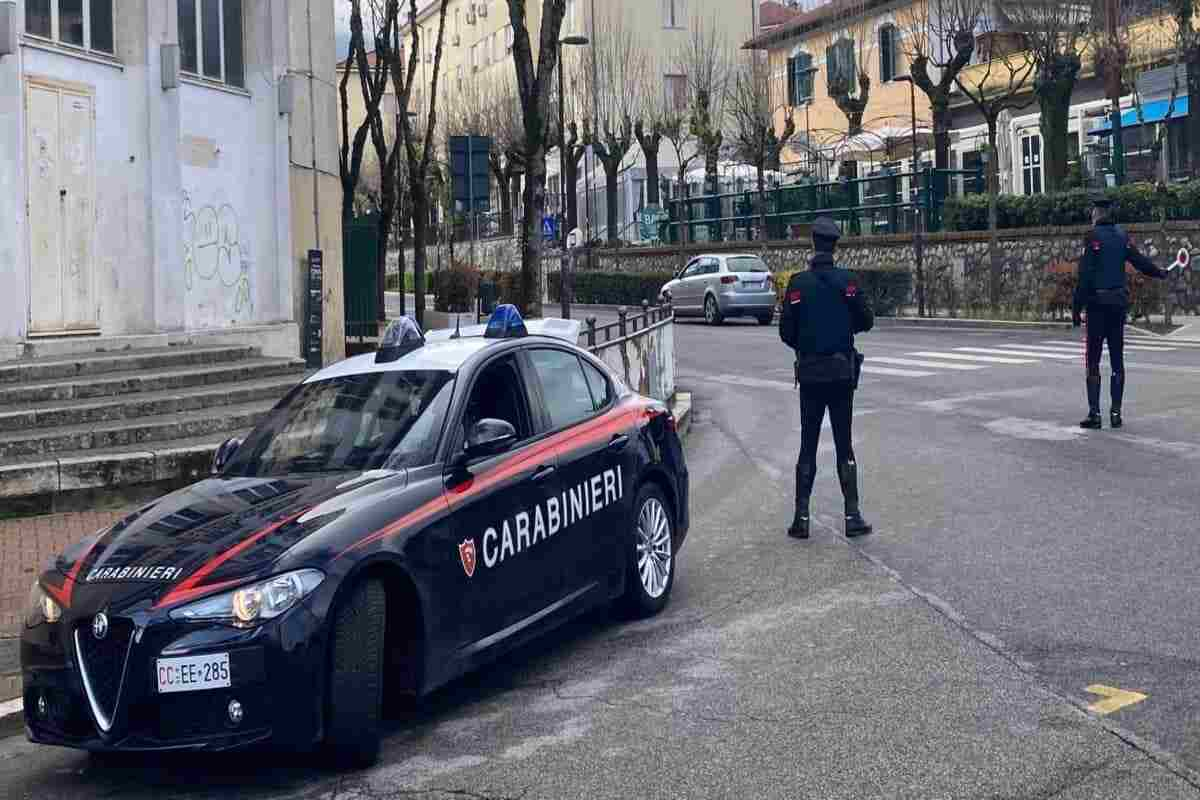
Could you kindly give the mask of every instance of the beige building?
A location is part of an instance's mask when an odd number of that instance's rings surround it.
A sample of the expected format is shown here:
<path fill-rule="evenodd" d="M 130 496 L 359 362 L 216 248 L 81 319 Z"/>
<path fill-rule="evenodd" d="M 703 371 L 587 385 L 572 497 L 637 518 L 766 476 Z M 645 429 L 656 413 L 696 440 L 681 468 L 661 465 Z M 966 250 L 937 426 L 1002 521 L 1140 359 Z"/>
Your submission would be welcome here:
<path fill-rule="evenodd" d="M 910 73 L 905 40 L 913 18 L 921 16 L 923 1 L 873 2 L 833 0 L 803 13 L 745 43 L 747 49 L 767 52 L 774 82 L 777 129 L 782 129 L 788 114 L 793 116 L 798 133 L 782 157 L 784 172 L 809 171 L 824 179 L 837 175 L 839 162 L 856 160 L 861 177 L 886 164 L 910 169 L 914 98 L 919 147 L 927 147 L 931 125 L 930 105 L 924 93 L 897 79 Z M 830 75 L 854 75 L 864 65 L 871 82 L 860 133 L 851 137 L 848 117 L 829 95 Z"/>

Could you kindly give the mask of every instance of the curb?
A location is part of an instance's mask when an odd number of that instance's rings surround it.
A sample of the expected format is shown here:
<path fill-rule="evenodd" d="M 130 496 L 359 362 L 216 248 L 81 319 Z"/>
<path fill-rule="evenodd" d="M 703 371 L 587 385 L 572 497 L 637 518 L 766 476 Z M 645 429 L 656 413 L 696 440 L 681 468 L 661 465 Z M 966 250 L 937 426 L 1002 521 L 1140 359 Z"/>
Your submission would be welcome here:
<path fill-rule="evenodd" d="M 0 702 L 0 738 L 16 735 L 23 731 L 24 726 L 23 711 L 23 701 L 20 697 L 6 702 Z"/>
<path fill-rule="evenodd" d="M 677 433 L 681 441 L 685 441 L 690 431 L 692 416 L 692 394 L 688 392 L 676 392 L 669 405 L 671 410 L 675 417 Z"/>

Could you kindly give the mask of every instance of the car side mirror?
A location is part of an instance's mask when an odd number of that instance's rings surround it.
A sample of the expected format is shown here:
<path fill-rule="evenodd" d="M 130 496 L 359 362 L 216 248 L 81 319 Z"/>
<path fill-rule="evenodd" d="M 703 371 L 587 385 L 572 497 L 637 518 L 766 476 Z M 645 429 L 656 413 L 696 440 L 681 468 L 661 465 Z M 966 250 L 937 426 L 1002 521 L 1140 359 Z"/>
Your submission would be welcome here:
<path fill-rule="evenodd" d="M 492 419 L 484 419 L 478 421 L 467 433 L 466 441 L 464 447 L 464 456 L 468 461 L 497 455 L 509 449 L 517 440 L 516 430 L 512 424 L 504 420 Z"/>
<path fill-rule="evenodd" d="M 216 475 L 223 471 L 243 442 L 242 438 L 229 438 L 220 445 L 215 452 L 213 457 L 211 469 L 211 474 Z"/>

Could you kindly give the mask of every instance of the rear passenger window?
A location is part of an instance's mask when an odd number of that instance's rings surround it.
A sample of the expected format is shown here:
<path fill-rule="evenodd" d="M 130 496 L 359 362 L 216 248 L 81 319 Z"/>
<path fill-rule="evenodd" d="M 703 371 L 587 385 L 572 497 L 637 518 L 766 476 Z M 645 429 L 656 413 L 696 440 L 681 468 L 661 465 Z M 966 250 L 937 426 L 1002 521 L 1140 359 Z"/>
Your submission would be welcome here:
<path fill-rule="evenodd" d="M 560 350 L 538 349 L 530 352 L 530 358 L 541 385 L 552 429 L 557 429 L 579 422 L 592 416 L 596 411 L 589 385 L 577 355 Z"/>
<path fill-rule="evenodd" d="M 608 406 L 613 398 L 609 382 L 596 367 L 581 358 L 585 377 L 591 392 L 595 410 L 599 411 Z"/>

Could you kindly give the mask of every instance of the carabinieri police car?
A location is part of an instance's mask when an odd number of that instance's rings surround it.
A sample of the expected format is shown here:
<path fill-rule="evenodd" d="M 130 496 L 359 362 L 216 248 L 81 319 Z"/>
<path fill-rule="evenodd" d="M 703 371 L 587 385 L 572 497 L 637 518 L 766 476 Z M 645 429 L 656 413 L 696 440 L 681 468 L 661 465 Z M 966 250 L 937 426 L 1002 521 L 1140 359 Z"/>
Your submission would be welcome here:
<path fill-rule="evenodd" d="M 343 764 L 366 765 L 377 757 L 384 700 L 418 697 L 580 613 L 616 600 L 632 615 L 653 615 L 667 604 L 688 523 L 688 475 L 673 416 L 665 405 L 630 392 L 598 359 L 575 346 L 580 326 L 564 320 L 523 321 L 512 306 L 501 306 L 485 327 L 424 335 L 412 320 L 392 322 L 377 353 L 355 357 L 318 372 L 291 391 L 244 441 L 230 440 L 216 452 L 212 477 L 153 502 L 59 556 L 34 585 L 21 639 L 25 723 L 30 741 L 100 751 L 231 749 L 261 743 L 298 748 L 322 745 Z"/>

